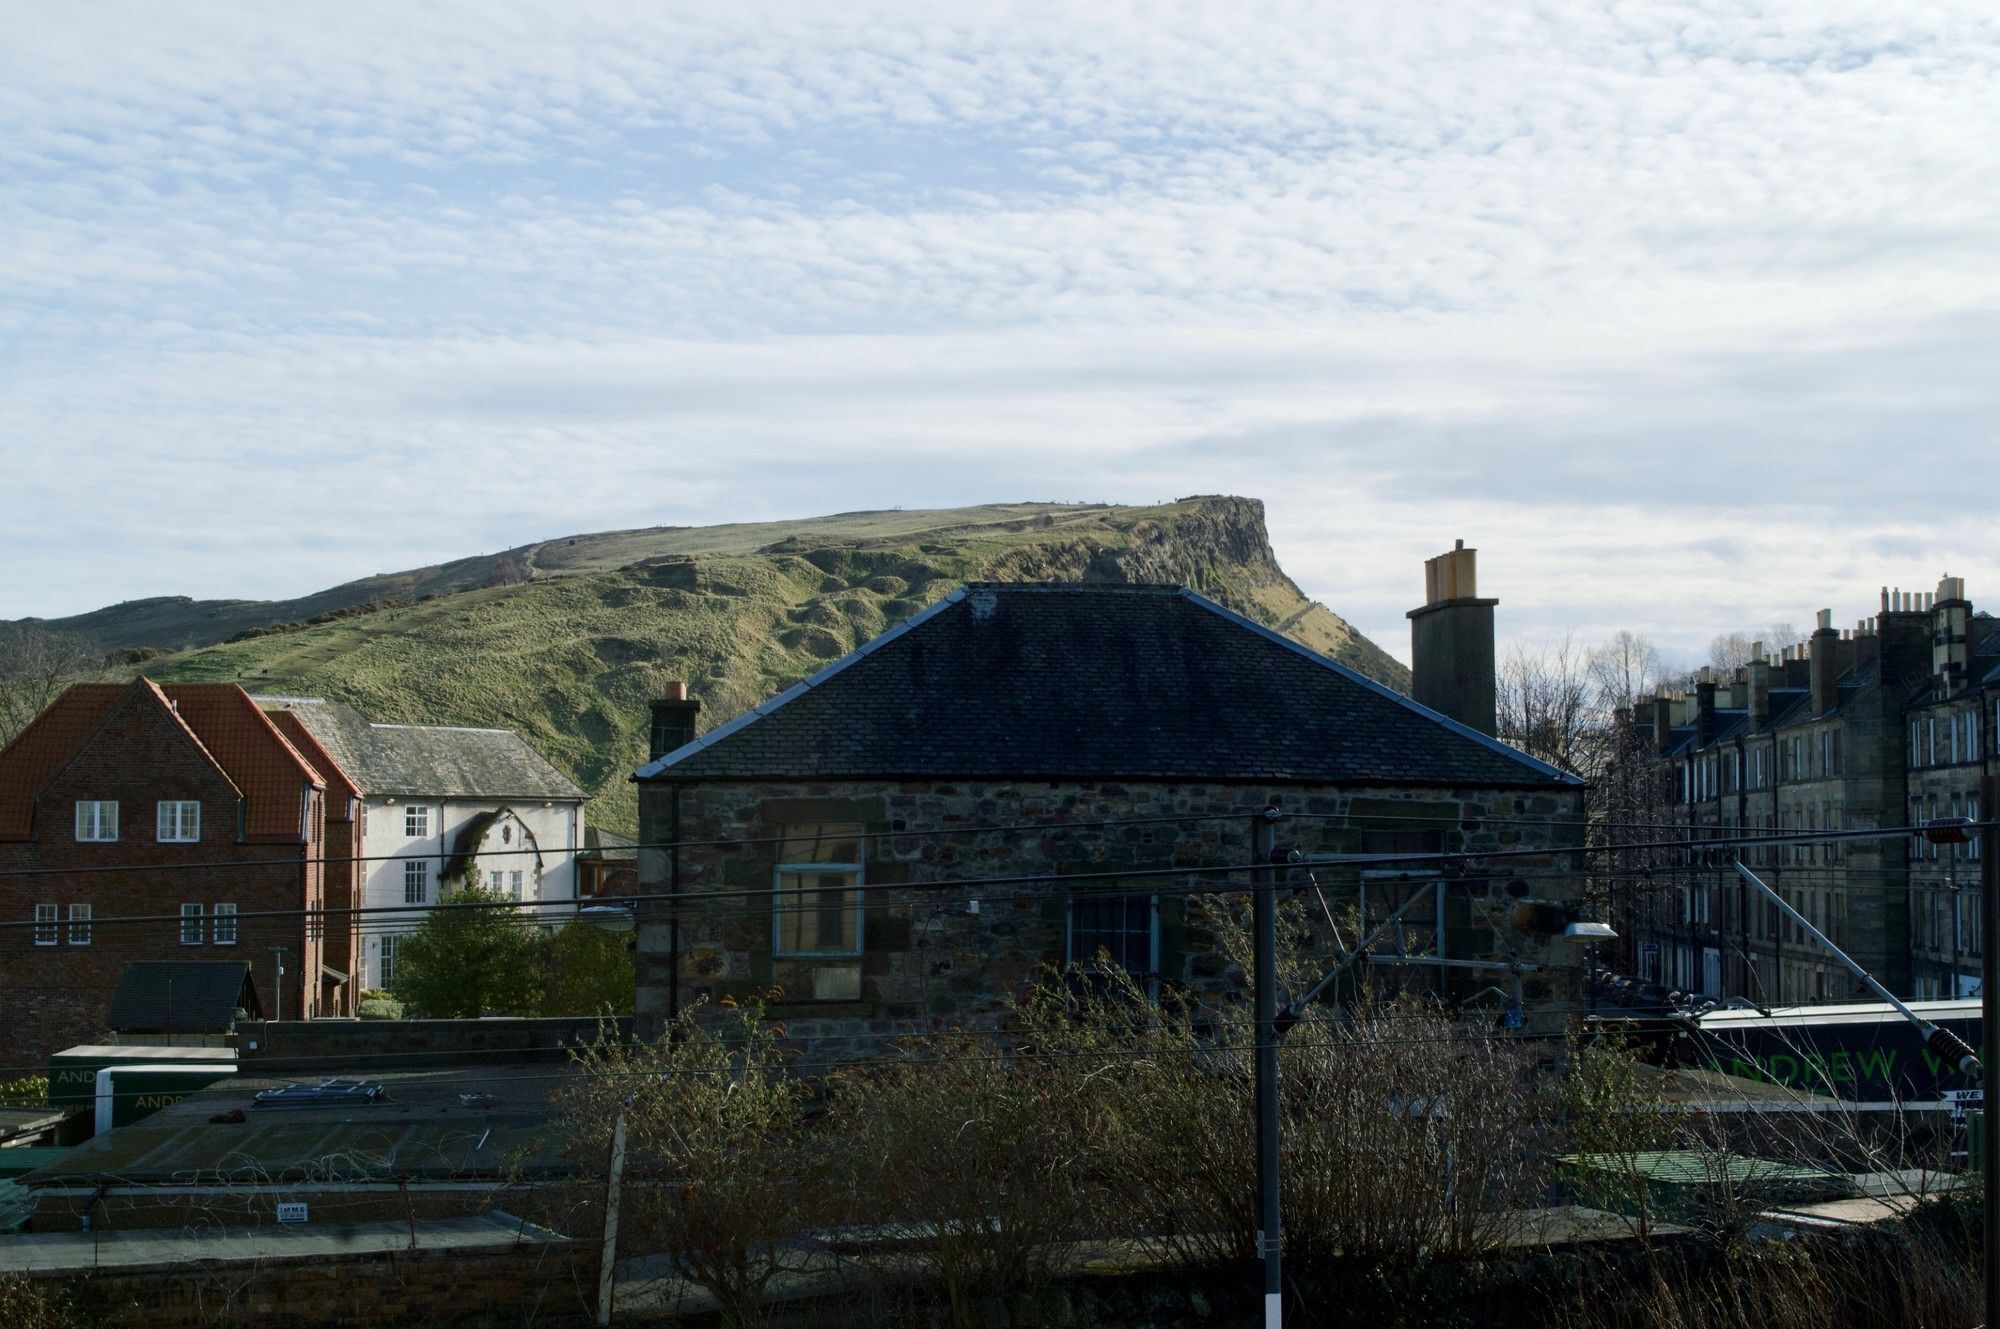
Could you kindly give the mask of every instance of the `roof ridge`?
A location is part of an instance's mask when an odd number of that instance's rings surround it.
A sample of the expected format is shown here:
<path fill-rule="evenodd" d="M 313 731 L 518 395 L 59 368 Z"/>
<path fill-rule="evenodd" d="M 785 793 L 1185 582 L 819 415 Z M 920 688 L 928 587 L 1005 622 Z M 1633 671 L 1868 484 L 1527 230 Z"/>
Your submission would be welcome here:
<path fill-rule="evenodd" d="M 1430 708 L 1399 692 L 1232 610 L 1191 589 L 1182 588 L 1181 597 L 1283 646 L 1297 654 L 1362 686 L 1495 752 L 1565 784 L 1582 785 L 1586 783 L 1580 777 L 1531 756 L 1523 751 Z"/>

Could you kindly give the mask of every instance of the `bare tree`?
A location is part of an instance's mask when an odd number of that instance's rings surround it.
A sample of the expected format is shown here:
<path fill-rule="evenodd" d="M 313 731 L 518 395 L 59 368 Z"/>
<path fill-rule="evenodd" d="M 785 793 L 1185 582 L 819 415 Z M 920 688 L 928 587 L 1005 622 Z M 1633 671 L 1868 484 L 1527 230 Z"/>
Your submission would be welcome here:
<path fill-rule="evenodd" d="M 1806 636 L 1790 623 L 1779 623 L 1768 626 L 1759 633 L 1736 631 L 1717 635 L 1711 642 L 1708 649 L 1709 663 L 1718 670 L 1731 671 L 1749 662 L 1753 655 L 1753 647 L 1760 643 L 1764 651 L 1769 653 L 1802 643 Z"/>
<path fill-rule="evenodd" d="M 1607 712 L 1630 707 L 1640 698 L 1651 695 L 1664 676 L 1660 654 L 1648 637 L 1621 629 L 1590 654 L 1588 668 L 1599 709 Z"/>
<path fill-rule="evenodd" d="M 1516 644 L 1506 656 L 1496 676 L 1498 736 L 1534 757 L 1585 775 L 1594 763 L 1596 737 L 1603 727 L 1590 654 L 1578 645 L 1572 633 L 1532 644 Z"/>
<path fill-rule="evenodd" d="M 99 676 L 104 666 L 103 657 L 81 636 L 49 629 L 31 622 L 0 624 L 0 746 L 7 744 L 71 684 Z"/>

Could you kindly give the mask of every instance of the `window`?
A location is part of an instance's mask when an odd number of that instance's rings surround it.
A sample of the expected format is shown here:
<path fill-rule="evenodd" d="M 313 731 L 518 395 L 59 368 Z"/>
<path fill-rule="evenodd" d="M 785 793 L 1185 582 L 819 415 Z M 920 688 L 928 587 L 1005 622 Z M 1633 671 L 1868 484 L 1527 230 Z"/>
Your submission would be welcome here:
<path fill-rule="evenodd" d="M 1068 933 L 1068 956 L 1070 964 L 1084 970 L 1098 969 L 1106 964 L 1137 977 L 1151 977 L 1158 971 L 1157 900 L 1154 896 L 1107 893 L 1072 897 L 1069 906 Z"/>
<path fill-rule="evenodd" d="M 215 945 L 234 945 L 237 941 L 237 918 L 238 906 L 231 902 L 222 902 L 213 905 L 212 938 Z"/>
<path fill-rule="evenodd" d="M 519 902 L 523 897 L 523 881 L 524 873 L 519 870 L 510 872 L 510 893 L 513 900 Z"/>
<path fill-rule="evenodd" d="M 162 800 L 157 803 L 157 841 L 164 843 L 180 843 L 197 842 L 200 838 L 200 803 L 192 800 Z"/>
<path fill-rule="evenodd" d="M 183 903 L 180 907 L 180 939 L 182 945 L 200 945 L 203 941 L 203 927 L 204 907 L 197 903 Z"/>
<path fill-rule="evenodd" d="M 75 839 L 80 842 L 115 842 L 118 838 L 118 805 L 117 801 L 81 800 L 75 804 Z"/>
<path fill-rule="evenodd" d="M 775 874 L 774 911 L 774 951 L 777 956 L 860 956 L 863 928 L 861 908 L 861 827 L 854 823 L 816 823 L 787 828 Z"/>
<path fill-rule="evenodd" d="M 498 896 L 503 894 L 504 873 L 497 869 L 491 871 L 489 875 L 489 890 L 493 895 Z"/>
<path fill-rule="evenodd" d="M 59 937 L 58 918 L 58 906 L 53 903 L 42 903 L 34 906 L 34 944 L 38 946 L 54 946 L 58 944 Z"/>
<path fill-rule="evenodd" d="M 409 861 L 404 864 L 404 894 L 405 904 L 423 904 L 428 902 L 429 872 L 429 863 L 421 861 Z"/>
<path fill-rule="evenodd" d="M 87 903 L 73 903 L 68 906 L 69 927 L 68 932 L 68 943 L 73 946 L 87 946 L 91 944 L 92 936 L 91 922 L 92 906 Z"/>
<path fill-rule="evenodd" d="M 391 934 L 383 936 L 380 940 L 380 954 L 378 986 L 386 988 L 393 984 L 395 973 L 395 958 L 398 935 Z"/>
<path fill-rule="evenodd" d="M 411 837 L 428 837 L 428 807 L 412 805 L 405 808 L 405 835 Z"/>

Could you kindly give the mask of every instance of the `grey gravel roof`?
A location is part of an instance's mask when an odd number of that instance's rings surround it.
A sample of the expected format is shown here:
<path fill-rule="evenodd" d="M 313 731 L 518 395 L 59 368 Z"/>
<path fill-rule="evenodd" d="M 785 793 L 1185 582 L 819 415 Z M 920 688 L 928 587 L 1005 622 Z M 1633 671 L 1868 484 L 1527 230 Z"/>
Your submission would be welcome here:
<path fill-rule="evenodd" d="M 965 587 L 796 686 L 636 773 L 642 779 L 989 777 L 996 778 L 1205 780 L 1555 787 L 1576 779 L 1453 721 L 1183 587 L 975 583 Z"/>
<path fill-rule="evenodd" d="M 255 699 L 265 708 L 292 711 L 368 796 L 424 796 L 450 798 L 525 798 L 578 802 L 586 796 L 578 786 L 511 730 L 373 723 L 347 705 L 318 698 L 262 697 Z"/>

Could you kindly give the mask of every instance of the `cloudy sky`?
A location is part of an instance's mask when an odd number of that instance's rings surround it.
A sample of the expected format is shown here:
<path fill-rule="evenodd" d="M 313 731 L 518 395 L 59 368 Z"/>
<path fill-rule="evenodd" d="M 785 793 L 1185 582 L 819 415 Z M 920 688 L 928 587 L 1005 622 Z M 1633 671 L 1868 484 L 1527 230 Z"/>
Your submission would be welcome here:
<path fill-rule="evenodd" d="M 1691 651 L 1720 629 L 1871 613 L 1877 586 L 1968 576 L 1975 599 L 1999 604 L 2000 9 L 1969 3 L 1323 3 L 1305 6 L 583 4 L 0 3 L 0 617 L 64 614 L 139 595 L 267 596 L 580 530 L 1016 499 L 1152 500 L 1218 490 L 1264 497 L 1280 557 L 1304 586 L 1401 655 L 1421 558 L 1466 537 L 1512 634 L 1635 627 Z"/>

